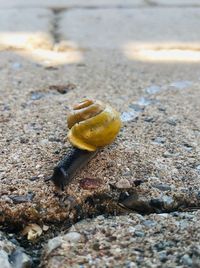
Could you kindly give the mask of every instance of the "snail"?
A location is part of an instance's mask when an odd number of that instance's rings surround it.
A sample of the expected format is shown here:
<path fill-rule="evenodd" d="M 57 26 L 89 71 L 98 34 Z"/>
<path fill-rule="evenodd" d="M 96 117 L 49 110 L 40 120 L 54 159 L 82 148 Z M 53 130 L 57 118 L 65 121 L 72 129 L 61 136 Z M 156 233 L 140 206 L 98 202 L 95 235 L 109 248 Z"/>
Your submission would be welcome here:
<path fill-rule="evenodd" d="M 72 110 L 69 114 L 67 118 L 67 122 L 69 129 L 68 135 L 67 136 L 69 141 L 73 146 L 67 153 L 54 169 L 53 175 L 51 178 L 56 186 L 63 190 L 65 185 L 69 184 L 75 175 L 77 171 L 85 165 L 89 160 L 95 156 L 99 149 L 103 148 L 103 147 L 112 143 L 116 137 L 121 127 L 121 122 L 119 113 L 113 108 L 110 105 L 102 103 L 102 102 L 89 99 L 84 99 L 84 100 L 74 105 Z"/>

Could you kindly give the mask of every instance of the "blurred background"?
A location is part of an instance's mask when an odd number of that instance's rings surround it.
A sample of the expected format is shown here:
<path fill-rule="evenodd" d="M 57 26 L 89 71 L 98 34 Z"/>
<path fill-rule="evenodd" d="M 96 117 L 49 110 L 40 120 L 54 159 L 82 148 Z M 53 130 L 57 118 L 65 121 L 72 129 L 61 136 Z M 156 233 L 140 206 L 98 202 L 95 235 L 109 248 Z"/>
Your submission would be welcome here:
<path fill-rule="evenodd" d="M 11 50 L 17 54 L 29 60 L 46 66 L 79 63 L 84 62 L 86 51 L 96 49 L 101 53 L 105 50 L 118 52 L 119 57 L 124 57 L 131 61 L 170 62 L 200 62 L 199 44 L 200 32 L 200 14 L 199 12 L 200 4 L 199 0 L 126 0 L 122 1 L 118 0 L 47 0 L 42 1 L 36 0 L 10 0 L 8 1 L 0 0 L 0 50 Z"/>

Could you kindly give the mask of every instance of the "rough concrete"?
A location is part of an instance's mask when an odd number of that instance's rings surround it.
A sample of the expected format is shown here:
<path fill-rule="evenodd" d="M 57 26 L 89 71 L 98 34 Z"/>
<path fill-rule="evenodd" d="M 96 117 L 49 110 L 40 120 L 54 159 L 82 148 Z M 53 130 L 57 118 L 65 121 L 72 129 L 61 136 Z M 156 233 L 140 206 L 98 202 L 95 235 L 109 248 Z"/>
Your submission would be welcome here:
<path fill-rule="evenodd" d="M 119 49 L 123 52 L 127 49 L 131 49 L 133 50 L 148 47 L 160 49 L 161 48 L 186 48 L 188 47 L 199 48 L 200 35 L 199 20 L 199 10 L 195 8 L 179 9 L 181 8 L 155 8 L 141 9 L 122 9 L 124 10 L 115 9 L 103 10 L 105 9 L 91 10 L 72 10 L 64 13 L 60 22 L 61 26 L 60 34 L 62 39 L 72 41 L 78 46 L 82 48 L 91 49 L 96 48 Z"/>
<path fill-rule="evenodd" d="M 199 225 L 200 215 L 198 211 L 191 213 L 153 214 L 149 216 L 143 216 L 136 214 L 130 214 L 125 216 L 105 218 L 101 216 L 91 220 L 85 220 L 77 224 L 70 229 L 67 234 L 55 238 L 49 241 L 45 248 L 43 263 L 43 267 L 47 268 L 82 267 L 129 267 L 133 268 L 138 267 L 199 267 L 200 258 L 199 235 Z"/>
<path fill-rule="evenodd" d="M 154 199 L 170 196 L 169 205 L 163 203 L 157 204 L 159 210 L 172 210 L 182 206 L 199 206 L 199 200 L 195 198 L 199 188 L 199 172 L 197 168 L 199 164 L 199 118 L 198 114 L 199 96 L 198 73 L 196 65 L 170 65 L 139 63 L 129 61 L 125 58 L 119 58 L 117 53 L 112 53 L 112 60 L 108 64 L 106 60 L 111 54 L 100 55 L 89 52 L 84 54 L 85 59 L 84 64 L 67 65 L 53 70 L 27 61 L 16 55 L 4 52 L 1 56 L 1 81 L 1 106 L 2 112 L 1 123 L 3 156 L 1 171 L 1 223 L 11 222 L 16 223 L 59 221 L 70 218 L 76 220 L 78 216 L 104 211 L 112 213 L 118 208 L 119 199 L 124 190 L 119 191 L 113 186 L 121 179 L 128 179 L 131 186 L 127 191 L 135 197 L 136 192 L 147 204 L 145 212 L 156 210 L 147 203 Z M 44 179 L 50 176 L 54 167 L 70 145 L 65 140 L 67 131 L 66 122 L 67 111 L 70 105 L 86 95 L 109 102 L 118 109 L 121 113 L 126 112 L 130 115 L 129 122 L 125 122 L 121 132 L 115 143 L 99 153 L 60 196 L 56 194 L 53 184 L 49 182 L 45 183 Z M 102 186 L 94 191 L 87 191 L 80 188 L 79 180 L 87 177 L 102 179 Z M 155 84 L 160 86 L 159 91 L 153 95 L 146 92 L 146 88 Z M 170 191 L 164 192 L 152 186 L 157 184 L 166 184 L 172 187 Z M 183 83 L 183 90 L 177 84 L 170 86 L 175 80 L 189 80 L 193 83 Z M 61 94 L 56 89 L 56 85 L 65 87 L 67 94 Z M 144 208 L 135 202 L 131 208 L 139 211 Z M 105 199 L 105 203 L 98 205 L 98 195 Z M 134 180 L 139 180 L 143 182 L 139 187 L 135 187 Z M 83 212 L 78 211 L 81 206 Z M 117 78 L 123 73 L 121 79 Z M 135 112 L 138 118 L 135 120 Z M 71 88 L 71 84 L 76 86 Z"/>

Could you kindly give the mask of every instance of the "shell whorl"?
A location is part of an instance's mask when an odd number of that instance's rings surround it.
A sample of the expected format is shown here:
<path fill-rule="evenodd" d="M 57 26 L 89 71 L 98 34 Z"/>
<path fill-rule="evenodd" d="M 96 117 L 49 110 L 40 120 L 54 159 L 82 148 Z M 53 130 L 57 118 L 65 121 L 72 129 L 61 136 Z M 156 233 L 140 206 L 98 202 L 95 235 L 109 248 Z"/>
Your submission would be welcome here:
<path fill-rule="evenodd" d="M 72 145 L 80 149 L 91 151 L 94 151 L 109 144 L 114 140 L 118 133 L 121 127 L 121 122 L 120 117 L 118 112 L 110 106 L 99 101 L 95 101 L 88 99 L 86 99 L 73 106 L 73 110 L 72 110 L 67 119 L 69 129 L 68 138 Z"/>

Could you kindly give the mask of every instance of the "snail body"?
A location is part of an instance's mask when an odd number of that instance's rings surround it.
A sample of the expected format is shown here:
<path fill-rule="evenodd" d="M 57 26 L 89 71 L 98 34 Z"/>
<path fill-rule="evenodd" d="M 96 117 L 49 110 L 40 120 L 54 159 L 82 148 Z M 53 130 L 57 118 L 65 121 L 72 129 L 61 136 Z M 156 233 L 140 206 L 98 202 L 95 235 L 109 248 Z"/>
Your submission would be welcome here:
<path fill-rule="evenodd" d="M 62 190 L 64 190 L 64 186 L 70 183 L 70 182 L 74 177 L 79 169 L 89 162 L 95 155 L 98 151 L 92 152 L 90 152 L 85 150 L 81 150 L 77 148 L 72 147 L 58 164 L 54 169 L 54 173 L 52 177 L 51 178 L 56 186 Z"/>
<path fill-rule="evenodd" d="M 70 182 L 76 173 L 78 169 L 82 167 L 93 157 L 94 157 L 98 150 L 99 149 L 113 142 L 117 135 L 121 127 L 121 122 L 119 114 L 116 110 L 109 105 L 103 103 L 98 101 L 94 101 L 89 99 L 85 99 L 74 106 L 72 111 L 68 114 L 67 121 L 69 129 L 68 138 L 70 142 L 73 146 L 71 150 L 68 151 L 66 155 L 54 169 L 53 176 L 50 178 L 54 181 L 55 185 L 64 190 L 64 186 Z"/>

